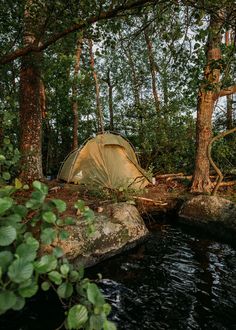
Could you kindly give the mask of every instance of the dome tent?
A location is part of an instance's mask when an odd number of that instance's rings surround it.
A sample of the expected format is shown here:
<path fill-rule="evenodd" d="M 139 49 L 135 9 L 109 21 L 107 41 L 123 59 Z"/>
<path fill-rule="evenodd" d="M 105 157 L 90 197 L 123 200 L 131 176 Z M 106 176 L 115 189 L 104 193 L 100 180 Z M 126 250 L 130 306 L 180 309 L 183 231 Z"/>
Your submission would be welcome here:
<path fill-rule="evenodd" d="M 139 166 L 137 158 L 133 148 L 129 142 L 126 139 L 119 135 L 108 133 L 103 134 L 99 134 L 89 140 L 79 149 L 77 149 L 70 153 L 65 160 L 58 174 L 58 178 L 65 181 L 78 184 L 94 185 L 111 189 L 116 189 L 122 187 L 127 188 L 138 189 L 143 188 L 150 183 L 145 174 L 144 170 Z"/>

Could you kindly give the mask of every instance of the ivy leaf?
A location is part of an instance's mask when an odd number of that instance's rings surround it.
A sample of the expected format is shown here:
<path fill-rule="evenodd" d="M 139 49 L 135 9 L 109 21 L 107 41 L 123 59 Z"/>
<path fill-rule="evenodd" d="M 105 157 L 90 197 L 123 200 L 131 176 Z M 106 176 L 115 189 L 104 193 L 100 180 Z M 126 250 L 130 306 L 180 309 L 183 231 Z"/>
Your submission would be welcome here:
<path fill-rule="evenodd" d="M 104 321 L 105 321 L 104 319 L 104 315 L 91 315 L 89 321 L 89 323 L 90 329 L 94 329 L 98 330 L 102 329 Z"/>
<path fill-rule="evenodd" d="M 13 199 L 9 197 L 2 197 L 4 198 L 0 198 L 0 214 L 4 214 L 7 210 L 11 208 L 13 204 Z"/>
<path fill-rule="evenodd" d="M 3 226 L 1 227 L 0 228 L 0 246 L 5 246 L 9 245 L 15 240 L 17 235 L 16 230 L 13 226 Z"/>
<path fill-rule="evenodd" d="M 33 266 L 31 263 L 27 263 L 21 258 L 14 260 L 12 263 L 9 267 L 8 271 L 8 275 L 11 280 L 16 283 L 20 283 L 28 279 L 32 276 L 33 272 Z"/>
<path fill-rule="evenodd" d="M 105 304 L 105 301 L 103 296 L 101 292 L 95 283 L 89 283 L 87 289 L 87 295 L 88 299 L 93 305 L 97 306 L 101 306 Z"/>
<path fill-rule="evenodd" d="M 58 296 L 61 298 L 65 298 L 66 299 L 70 297 L 72 295 L 73 291 L 73 287 L 71 283 L 69 283 L 65 282 L 61 284 L 57 289 Z"/>
<path fill-rule="evenodd" d="M 43 213 L 42 217 L 44 221 L 51 224 L 55 224 L 57 218 L 55 214 L 53 212 L 49 211 Z"/>
<path fill-rule="evenodd" d="M 74 329 L 79 329 L 83 328 L 88 319 L 88 312 L 86 307 L 82 305 L 78 304 L 76 305 L 75 305 L 69 310 L 67 319 L 68 327 L 69 330 Z"/>
<path fill-rule="evenodd" d="M 65 225 L 74 225 L 76 221 L 74 218 L 70 217 L 66 217 L 64 220 Z"/>
<path fill-rule="evenodd" d="M 34 265 L 35 270 L 39 273 L 46 273 L 51 271 L 55 269 L 57 265 L 57 259 L 52 255 L 43 255 L 40 260 L 35 262 Z"/>
<path fill-rule="evenodd" d="M 53 199 L 51 202 L 55 205 L 58 211 L 59 212 L 61 213 L 65 211 L 67 207 L 66 203 L 63 201 L 59 199 Z"/>
<path fill-rule="evenodd" d="M 11 291 L 5 290 L 7 291 L 4 291 L 0 292 L 0 314 L 2 314 L 6 312 L 6 311 L 10 309 L 16 304 L 17 298 L 15 294 Z"/>
<path fill-rule="evenodd" d="M 55 240 L 57 235 L 56 231 L 52 228 L 47 228 L 43 230 L 40 236 L 40 238 L 43 244 L 50 244 Z"/>

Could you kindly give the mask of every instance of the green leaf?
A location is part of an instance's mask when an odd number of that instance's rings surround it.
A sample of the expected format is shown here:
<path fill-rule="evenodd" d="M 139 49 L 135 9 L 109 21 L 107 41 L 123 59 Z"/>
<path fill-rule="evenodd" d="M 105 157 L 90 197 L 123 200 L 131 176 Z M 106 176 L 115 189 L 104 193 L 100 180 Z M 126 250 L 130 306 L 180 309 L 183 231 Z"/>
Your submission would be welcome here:
<path fill-rule="evenodd" d="M 117 330 L 117 329 L 116 325 L 112 322 L 108 320 L 106 320 L 103 325 L 103 329 L 106 330 Z"/>
<path fill-rule="evenodd" d="M 4 291 L 0 292 L 0 314 L 2 314 L 13 307 L 16 303 L 17 299 L 16 295 L 11 291 L 5 290 L 7 291 Z"/>
<path fill-rule="evenodd" d="M 12 263 L 9 267 L 8 271 L 8 275 L 11 280 L 16 283 L 20 283 L 28 279 L 32 276 L 33 272 L 33 266 L 31 263 L 27 263 L 21 258 L 14 260 Z"/>
<path fill-rule="evenodd" d="M 9 138 L 4 138 L 4 141 L 3 139 L 4 144 L 8 145 L 9 143 L 10 145 L 10 141 L 11 142 Z"/>
<path fill-rule="evenodd" d="M 23 186 L 22 182 L 17 178 L 15 178 L 15 188 L 17 189 L 21 189 Z"/>
<path fill-rule="evenodd" d="M 103 306 L 103 310 L 106 316 L 108 316 L 110 314 L 111 310 L 111 305 L 107 303 L 106 302 Z"/>
<path fill-rule="evenodd" d="M 105 304 L 105 301 L 103 296 L 101 292 L 95 283 L 89 283 L 87 289 L 87 295 L 88 299 L 93 305 L 100 306 Z"/>
<path fill-rule="evenodd" d="M 38 240 L 33 237 L 34 236 L 28 235 L 30 236 L 24 238 L 26 238 L 26 244 L 29 245 L 37 251 L 39 247 L 39 243 Z"/>
<path fill-rule="evenodd" d="M 101 330 L 103 328 L 103 324 L 105 320 L 104 317 L 104 315 L 91 315 L 89 321 L 89 323 L 90 329 L 99 330 Z"/>
<path fill-rule="evenodd" d="M 61 213 L 65 211 L 67 207 L 66 203 L 63 201 L 59 199 L 53 199 L 52 202 L 56 207 L 58 211 L 59 212 Z"/>
<path fill-rule="evenodd" d="M 42 218 L 43 218 L 45 222 L 55 224 L 57 218 L 55 214 L 53 212 L 49 211 L 45 212 L 44 212 L 42 216 Z"/>
<path fill-rule="evenodd" d="M 44 184 L 38 181 L 34 181 L 33 183 L 33 187 L 37 190 L 38 190 L 45 195 L 48 193 L 48 187 Z"/>
<path fill-rule="evenodd" d="M 14 306 L 12 308 L 13 310 L 18 311 L 22 309 L 24 307 L 25 303 L 25 299 L 23 297 L 17 296 L 16 302 Z"/>
<path fill-rule="evenodd" d="M 69 233 L 67 231 L 61 230 L 59 233 L 59 237 L 61 240 L 65 240 L 69 237 Z"/>
<path fill-rule="evenodd" d="M 38 284 L 34 282 L 32 283 L 30 283 L 32 284 L 26 287 L 22 288 L 21 288 L 18 290 L 19 294 L 24 298 L 29 298 L 35 295 L 38 290 Z"/>
<path fill-rule="evenodd" d="M 50 287 L 50 283 L 48 281 L 44 281 L 41 285 L 41 289 L 44 291 L 48 291 Z"/>
<path fill-rule="evenodd" d="M 4 155 L 0 154 L 0 161 L 5 161 L 6 159 Z"/>
<path fill-rule="evenodd" d="M 84 201 L 80 200 L 78 200 L 74 205 L 75 208 L 78 209 L 82 212 L 83 212 L 85 208 L 85 204 Z"/>
<path fill-rule="evenodd" d="M 4 214 L 7 210 L 11 208 L 13 204 L 13 199 L 9 197 L 2 197 L 4 198 L 0 198 L 0 214 Z"/>
<path fill-rule="evenodd" d="M 83 328 L 88 319 L 88 312 L 85 306 L 78 304 L 79 305 L 75 305 L 69 310 L 67 319 L 68 327 L 69 330 L 75 329 L 79 329 Z"/>
<path fill-rule="evenodd" d="M 9 172 L 3 172 L 2 176 L 4 180 L 7 180 L 5 181 L 10 180 L 11 176 Z"/>
<path fill-rule="evenodd" d="M 59 258 L 63 256 L 64 254 L 64 253 L 63 249 L 59 247 L 55 247 L 53 250 L 53 255 L 57 258 Z"/>
<path fill-rule="evenodd" d="M 57 259 L 52 255 L 43 255 L 40 260 L 35 262 L 34 265 L 35 270 L 39 273 L 46 273 L 51 271 L 55 269 L 57 265 Z"/>
<path fill-rule="evenodd" d="M 19 245 L 16 250 L 16 254 L 26 262 L 30 262 L 34 260 L 36 258 L 38 246 L 37 245 L 37 249 L 36 246 L 25 243 L 23 243 Z"/>
<path fill-rule="evenodd" d="M 55 230 L 56 229 L 50 228 L 45 228 L 47 229 L 43 229 L 42 234 L 41 232 L 40 238 L 43 244 L 50 244 L 56 239 L 57 233 Z"/>
<path fill-rule="evenodd" d="M 20 215 L 16 213 L 12 214 L 8 216 L 5 218 L 4 219 L 4 224 L 7 225 L 13 225 L 13 226 L 17 223 L 21 222 L 22 219 Z"/>
<path fill-rule="evenodd" d="M 14 205 L 14 213 L 18 214 L 22 217 L 20 218 L 24 218 L 27 214 L 28 212 L 27 208 L 23 205 Z"/>
<path fill-rule="evenodd" d="M 71 217 L 66 217 L 64 220 L 65 225 L 74 225 L 76 223 L 76 219 L 75 219 Z"/>
<path fill-rule="evenodd" d="M 0 246 L 6 246 L 11 244 L 16 238 L 17 234 L 16 229 L 12 226 L 3 226 L 1 227 L 0 228 Z"/>
<path fill-rule="evenodd" d="M 2 271 L 3 273 L 7 271 L 8 267 L 11 263 L 13 259 L 13 254 L 9 251 L 4 251 L 0 252 L 0 266 L 2 269 Z"/>
<path fill-rule="evenodd" d="M 68 274 L 70 269 L 68 265 L 67 264 L 63 264 L 62 266 L 61 264 L 60 270 L 61 274 L 65 276 Z"/>
<path fill-rule="evenodd" d="M 73 287 L 71 283 L 69 283 L 65 282 L 61 284 L 57 289 L 57 293 L 60 298 L 64 298 L 66 299 L 70 297 L 72 295 L 73 291 Z"/>
<path fill-rule="evenodd" d="M 71 283 L 76 282 L 79 280 L 79 273 L 77 271 L 73 270 L 72 270 L 69 275 L 69 278 L 70 282 L 73 282 Z"/>
<path fill-rule="evenodd" d="M 48 273 L 49 279 L 54 283 L 58 285 L 60 285 L 62 282 L 62 278 L 61 274 L 57 271 L 50 271 L 52 272 Z"/>

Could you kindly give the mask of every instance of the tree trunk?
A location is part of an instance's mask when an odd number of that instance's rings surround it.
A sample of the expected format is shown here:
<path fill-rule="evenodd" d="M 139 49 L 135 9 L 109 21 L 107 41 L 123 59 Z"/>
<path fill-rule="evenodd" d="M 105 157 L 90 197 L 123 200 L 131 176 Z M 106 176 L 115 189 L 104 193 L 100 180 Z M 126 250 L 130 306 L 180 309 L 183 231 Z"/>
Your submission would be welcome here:
<path fill-rule="evenodd" d="M 113 103 L 113 86 L 111 80 L 110 73 L 110 69 L 108 68 L 107 74 L 107 78 L 103 80 L 107 83 L 108 87 L 108 96 L 109 114 L 109 129 L 110 131 L 114 131 L 114 120 Z"/>
<path fill-rule="evenodd" d="M 72 86 L 72 102 L 73 122 L 73 133 L 72 150 L 77 149 L 78 147 L 78 126 L 79 120 L 78 107 L 78 103 L 77 99 L 78 95 L 78 80 L 77 82 L 78 75 L 80 68 L 80 61 L 82 49 L 82 43 L 83 37 L 81 33 L 78 38 L 77 44 L 76 55 L 74 70 L 74 80 Z"/>
<path fill-rule="evenodd" d="M 93 73 L 93 77 L 95 82 L 96 98 L 97 115 L 98 127 L 98 131 L 104 133 L 104 128 L 103 115 L 102 108 L 100 100 L 100 88 L 98 79 L 97 74 L 95 68 L 95 64 L 93 50 L 93 42 L 90 38 L 89 40 L 89 45 L 90 61 L 90 65 Z"/>
<path fill-rule="evenodd" d="M 40 106 L 40 70 L 41 54 L 39 53 L 32 52 L 22 58 L 20 77 L 20 140 L 21 162 L 21 170 L 20 177 L 22 181 L 27 182 L 43 178 L 42 165 L 42 153 L 41 149 L 42 139 L 42 116 Z M 25 29 L 23 39 L 24 46 L 29 46 L 38 43 L 34 30 L 35 30 L 35 9 L 30 12 L 30 6 L 33 5 L 32 0 L 28 0 L 24 18 L 25 18 Z"/>
<path fill-rule="evenodd" d="M 159 96 L 157 91 L 156 80 L 156 67 L 154 59 L 153 48 L 151 39 L 149 37 L 149 30 L 147 27 L 144 31 L 144 34 L 147 47 L 149 61 L 150 69 L 152 80 L 152 88 L 155 105 L 156 111 L 159 112 L 160 108 L 160 101 Z"/>
<path fill-rule="evenodd" d="M 222 13 L 218 13 L 218 15 L 212 15 L 210 22 L 208 40 L 206 50 L 207 63 L 204 72 L 204 83 L 201 84 L 198 99 L 196 133 L 196 147 L 195 166 L 191 191 L 194 192 L 201 193 L 210 192 L 212 185 L 209 175 L 210 167 L 207 150 L 209 144 L 212 138 L 212 116 L 216 99 L 215 96 L 219 91 L 220 85 L 220 80 L 221 64 L 218 62 L 221 58 L 220 44 L 221 42 L 221 35 L 220 31 L 222 26 L 222 21 L 221 19 Z"/>

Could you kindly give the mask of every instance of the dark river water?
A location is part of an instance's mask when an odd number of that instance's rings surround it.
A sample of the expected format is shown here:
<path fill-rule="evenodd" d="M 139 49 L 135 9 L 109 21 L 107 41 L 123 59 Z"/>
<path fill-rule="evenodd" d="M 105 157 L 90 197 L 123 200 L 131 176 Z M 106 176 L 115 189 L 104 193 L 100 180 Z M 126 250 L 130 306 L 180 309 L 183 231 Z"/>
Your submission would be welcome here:
<path fill-rule="evenodd" d="M 123 330 L 202 329 L 236 329 L 236 250 L 228 244 L 221 243 L 189 232 L 178 227 L 167 224 L 157 224 L 152 227 L 152 233 L 146 242 L 132 250 L 108 260 L 88 271 L 89 276 L 95 277 L 96 273 L 102 273 L 103 279 L 99 282 L 106 298 L 113 308 L 111 319 L 116 322 L 118 330 Z M 58 327 L 63 317 L 63 312 L 50 296 L 46 301 L 41 298 L 27 306 L 25 313 L 18 314 L 14 321 L 11 317 L 7 320 L 0 322 L 0 330 L 52 330 Z"/>

